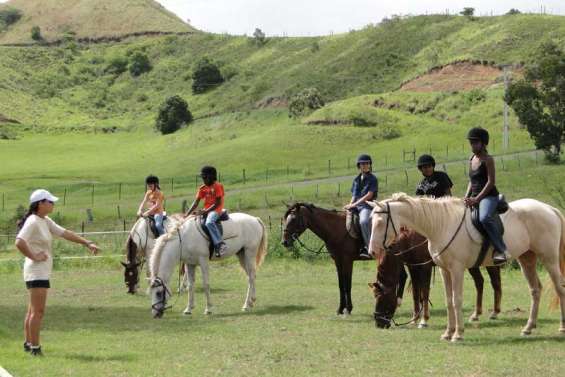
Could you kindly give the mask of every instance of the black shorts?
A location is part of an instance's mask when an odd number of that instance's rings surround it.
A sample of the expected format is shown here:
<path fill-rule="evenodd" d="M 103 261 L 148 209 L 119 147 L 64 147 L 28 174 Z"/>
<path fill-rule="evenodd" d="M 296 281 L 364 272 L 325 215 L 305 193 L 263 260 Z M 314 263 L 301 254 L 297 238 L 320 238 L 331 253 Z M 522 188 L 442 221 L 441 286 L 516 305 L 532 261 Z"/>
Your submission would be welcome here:
<path fill-rule="evenodd" d="M 35 280 L 31 281 L 26 281 L 26 285 L 27 289 L 36 288 L 50 288 L 50 281 L 48 280 Z"/>

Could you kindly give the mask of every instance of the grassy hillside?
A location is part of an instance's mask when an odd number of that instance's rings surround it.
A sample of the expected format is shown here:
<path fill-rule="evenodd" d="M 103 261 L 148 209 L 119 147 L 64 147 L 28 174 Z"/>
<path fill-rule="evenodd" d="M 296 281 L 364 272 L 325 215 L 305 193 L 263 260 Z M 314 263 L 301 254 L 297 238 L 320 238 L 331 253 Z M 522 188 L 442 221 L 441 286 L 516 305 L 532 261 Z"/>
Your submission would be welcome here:
<path fill-rule="evenodd" d="M 15 43 L 29 43 L 33 42 L 30 31 L 33 26 L 40 26 L 45 41 L 52 41 L 60 39 L 67 33 L 72 32 L 79 38 L 97 38 L 152 31 L 171 32 L 182 32 L 195 31 L 191 27 L 153 0 L 124 0 L 120 1 L 106 0 L 11 0 L 4 4 L 0 5 L 0 9 L 11 7 L 20 10 L 23 14 L 22 19 L 0 35 L 0 44 Z"/>

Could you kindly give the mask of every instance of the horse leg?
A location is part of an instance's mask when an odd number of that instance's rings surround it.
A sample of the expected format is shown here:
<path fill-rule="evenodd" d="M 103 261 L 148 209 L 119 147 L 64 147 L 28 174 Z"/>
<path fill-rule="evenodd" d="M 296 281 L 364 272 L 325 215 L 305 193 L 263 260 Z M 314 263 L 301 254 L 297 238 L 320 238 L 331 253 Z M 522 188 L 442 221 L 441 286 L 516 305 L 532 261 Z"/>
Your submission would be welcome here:
<path fill-rule="evenodd" d="M 443 268 L 439 268 L 444 282 L 445 296 L 445 301 L 447 309 L 447 327 L 445 331 L 440 338 L 443 340 L 451 340 L 452 336 L 455 331 L 455 317 L 453 303 L 452 279 L 449 271 Z"/>
<path fill-rule="evenodd" d="M 344 276 L 343 276 L 341 263 L 336 262 L 336 267 L 338 278 L 338 282 L 340 293 L 340 302 L 339 306 L 337 310 L 337 315 L 342 315 L 346 305 L 345 290 L 345 285 Z"/>
<path fill-rule="evenodd" d="M 199 258 L 199 262 L 202 274 L 203 288 L 205 295 L 206 301 L 206 305 L 205 309 L 204 314 L 209 315 L 207 314 L 212 314 L 212 305 L 210 297 L 209 273 L 208 256 Z"/>
<path fill-rule="evenodd" d="M 178 293 L 180 293 L 187 290 L 188 286 L 188 274 L 187 269 L 188 271 L 188 266 L 183 262 L 182 262 L 179 267 L 181 275 L 181 284 L 180 284 Z"/>
<path fill-rule="evenodd" d="M 561 318 L 559 332 L 565 333 L 565 286 L 562 285 L 563 283 L 562 277 L 559 264 L 559 257 L 555 258 L 551 258 L 543 259 L 541 260 L 549 274 L 555 289 L 558 300 L 560 304 Z"/>
<path fill-rule="evenodd" d="M 345 285 L 344 283 L 345 293 L 345 309 L 344 314 L 348 315 L 352 313 L 353 307 L 351 296 L 352 282 L 353 264 L 353 260 L 347 260 L 344 265 L 343 271 L 344 275 Z"/>
<path fill-rule="evenodd" d="M 536 325 L 539 307 L 542 286 L 536 270 L 536 254 L 530 250 L 518 257 L 518 261 L 529 286 L 531 295 L 531 302 L 532 300 L 528 322 L 521 332 L 522 335 L 530 335 L 532 330 Z"/>
<path fill-rule="evenodd" d="M 464 322 L 462 310 L 463 298 L 463 288 L 464 274 L 465 268 L 462 266 L 455 266 L 451 271 L 451 276 L 453 295 L 453 305 L 455 317 L 455 332 L 450 341 L 455 342 L 463 340 L 464 326 Z"/>
<path fill-rule="evenodd" d="M 421 293 L 421 289 L 419 276 L 419 272 L 417 267 L 408 267 L 411 280 L 412 287 L 413 307 L 413 313 L 412 320 L 415 322 L 420 318 L 421 298 L 420 299 Z"/>
<path fill-rule="evenodd" d="M 491 285 L 493 289 L 494 293 L 494 306 L 493 311 L 488 319 L 492 320 L 497 319 L 498 315 L 501 311 L 502 286 L 501 282 L 500 267 L 498 266 L 488 266 L 486 268 L 490 278 Z"/>
<path fill-rule="evenodd" d="M 482 313 L 483 290 L 484 286 L 484 279 L 481 272 L 479 267 L 475 267 L 473 268 L 469 268 L 468 270 L 473 279 L 475 286 L 477 295 L 476 296 L 476 300 L 475 309 L 471 316 L 470 315 L 469 321 L 473 322 L 474 321 L 479 321 L 479 318 Z"/>
<path fill-rule="evenodd" d="M 195 275 L 196 265 L 185 265 L 185 272 L 187 284 L 188 298 L 188 303 L 183 313 L 186 315 L 192 314 L 192 310 L 195 307 L 194 302 L 194 291 Z"/>
<path fill-rule="evenodd" d="M 246 297 L 245 302 L 242 308 L 243 311 L 247 311 L 251 309 L 254 305 L 256 300 L 255 283 L 256 268 L 255 263 L 255 256 L 250 257 L 245 253 L 243 253 L 244 263 L 244 268 L 247 274 L 248 278 L 248 288 Z"/>
<path fill-rule="evenodd" d="M 408 276 L 403 265 L 401 265 L 401 267 L 399 271 L 399 283 L 397 291 L 397 307 L 400 307 L 402 303 L 403 295 L 405 287 L 405 286 Z M 410 279 L 412 280 L 413 288 L 414 286 L 414 279 Z"/>
<path fill-rule="evenodd" d="M 423 314 L 419 323 L 418 328 L 428 328 L 428 321 L 430 317 L 429 306 L 429 298 L 430 292 L 431 276 L 433 267 L 429 265 L 422 267 L 422 278 L 421 283 L 422 285 L 420 289 L 421 293 L 421 297 L 422 305 L 424 306 L 423 310 Z"/>

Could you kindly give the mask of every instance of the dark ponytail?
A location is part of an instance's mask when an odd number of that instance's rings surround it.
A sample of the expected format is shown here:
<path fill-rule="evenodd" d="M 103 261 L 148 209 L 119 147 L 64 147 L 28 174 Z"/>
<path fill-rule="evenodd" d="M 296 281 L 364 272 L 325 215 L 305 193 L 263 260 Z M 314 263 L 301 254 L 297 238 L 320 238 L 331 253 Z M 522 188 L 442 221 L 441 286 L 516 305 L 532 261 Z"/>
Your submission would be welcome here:
<path fill-rule="evenodd" d="M 31 203 L 28 210 L 23 216 L 20 220 L 18 220 L 16 224 L 17 226 L 17 230 L 20 231 L 23 227 L 28 217 L 32 215 L 37 213 L 40 201 L 36 201 L 38 202 Z"/>

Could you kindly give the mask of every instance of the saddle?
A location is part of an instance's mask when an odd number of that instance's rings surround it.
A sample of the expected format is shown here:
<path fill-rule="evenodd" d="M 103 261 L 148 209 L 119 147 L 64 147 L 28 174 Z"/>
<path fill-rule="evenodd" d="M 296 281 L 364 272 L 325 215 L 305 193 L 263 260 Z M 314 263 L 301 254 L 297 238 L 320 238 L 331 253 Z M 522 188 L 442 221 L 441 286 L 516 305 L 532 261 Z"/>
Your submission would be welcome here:
<path fill-rule="evenodd" d="M 483 262 L 486 256 L 487 252 L 491 245 L 491 243 L 485 230 L 479 220 L 479 211 L 478 207 L 472 207 L 471 210 L 471 221 L 473 225 L 482 236 L 483 239 L 480 252 L 476 262 L 473 267 L 479 267 Z M 508 212 L 509 206 L 503 194 L 499 194 L 499 202 L 494 216 L 497 227 L 501 235 L 505 234 L 504 233 L 504 225 L 499 215 Z"/>
<path fill-rule="evenodd" d="M 154 236 L 154 238 L 158 238 L 160 236 L 156 227 L 154 215 L 150 215 L 146 218 L 149 222 L 149 227 L 151 231 Z M 164 226 L 167 220 L 167 216 L 165 214 L 163 221 Z"/>
<path fill-rule="evenodd" d="M 346 211 L 346 228 L 348 233 L 352 238 L 357 239 L 361 239 L 361 234 L 359 214 L 358 210 L 355 208 Z"/>
<path fill-rule="evenodd" d="M 203 216 L 198 216 L 196 220 L 197 226 L 204 238 L 208 240 L 209 244 L 209 251 L 210 255 L 209 258 L 212 259 L 214 252 L 214 246 L 211 240 L 210 234 L 208 229 L 205 224 L 207 215 L 201 215 Z M 224 209 L 216 222 L 219 231 L 222 238 L 224 233 L 222 222 L 230 220 L 230 218 L 227 210 Z"/>

